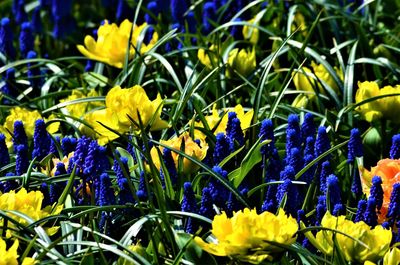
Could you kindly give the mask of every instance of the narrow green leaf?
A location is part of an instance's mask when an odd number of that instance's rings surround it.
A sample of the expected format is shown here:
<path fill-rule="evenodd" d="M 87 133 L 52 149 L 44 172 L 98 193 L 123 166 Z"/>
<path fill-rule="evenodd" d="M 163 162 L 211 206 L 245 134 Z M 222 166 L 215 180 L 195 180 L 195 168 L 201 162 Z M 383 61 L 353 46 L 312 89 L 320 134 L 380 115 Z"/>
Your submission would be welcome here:
<path fill-rule="evenodd" d="M 260 137 L 256 142 L 250 149 L 242 161 L 240 167 L 234 170 L 228 174 L 228 179 L 233 182 L 233 183 L 236 188 L 240 185 L 244 178 L 250 171 L 255 165 L 262 161 L 262 156 L 260 150 L 263 146 L 271 142 L 271 140 L 269 140 L 261 141 Z"/>
<path fill-rule="evenodd" d="M 57 205 L 62 205 L 64 204 L 68 194 L 69 194 L 73 185 L 75 177 L 76 168 L 76 164 L 75 164 L 69 179 L 66 186 L 63 191 L 57 203 Z"/>

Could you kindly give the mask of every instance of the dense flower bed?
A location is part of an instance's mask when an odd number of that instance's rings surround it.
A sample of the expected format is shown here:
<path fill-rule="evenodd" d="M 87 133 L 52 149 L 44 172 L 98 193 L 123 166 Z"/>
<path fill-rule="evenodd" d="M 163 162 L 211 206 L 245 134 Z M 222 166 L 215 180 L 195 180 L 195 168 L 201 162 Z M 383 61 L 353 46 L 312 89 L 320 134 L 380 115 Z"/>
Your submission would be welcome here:
<path fill-rule="evenodd" d="M 368 264 L 400 264 L 400 143 L 399 124 L 400 94 L 398 1 L 301 1 L 245 0 L 229 1 L 155 0 L 151 1 L 101 0 L 86 1 L 60 0 L 15 0 L 0 2 L 0 264 Z"/>

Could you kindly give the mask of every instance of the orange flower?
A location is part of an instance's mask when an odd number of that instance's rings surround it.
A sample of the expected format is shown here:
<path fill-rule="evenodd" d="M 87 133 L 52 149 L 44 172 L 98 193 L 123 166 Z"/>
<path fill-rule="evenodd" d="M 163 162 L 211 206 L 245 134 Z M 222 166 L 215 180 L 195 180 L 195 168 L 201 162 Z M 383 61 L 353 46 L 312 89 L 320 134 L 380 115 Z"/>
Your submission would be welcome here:
<path fill-rule="evenodd" d="M 178 137 L 175 137 L 169 140 L 161 140 L 160 142 L 175 149 L 180 150 L 183 141 L 184 145 L 184 153 L 189 156 L 200 161 L 201 161 L 206 157 L 207 153 L 208 146 L 206 142 L 200 139 L 200 145 L 195 142 L 190 136 L 188 132 L 185 132 Z M 183 167 L 182 169 L 184 174 L 192 173 L 198 169 L 199 167 L 187 158 L 183 158 Z M 156 147 L 152 147 L 150 152 L 153 162 L 158 169 L 162 168 L 159 155 Z M 172 151 L 172 157 L 174 161 L 176 167 L 178 170 L 179 157 L 180 155 Z M 160 151 L 163 151 L 164 147 L 160 147 Z"/>
<path fill-rule="evenodd" d="M 369 196 L 369 190 L 372 185 L 372 178 L 375 176 L 379 176 L 382 180 L 382 188 L 384 192 L 384 196 L 383 203 L 378 219 L 379 223 L 383 222 L 387 213 L 393 186 L 394 183 L 400 182 L 400 160 L 396 159 L 383 159 L 378 162 L 377 166 L 371 168 L 371 170 L 369 171 L 362 167 L 360 169 L 360 173 L 362 182 L 363 192 Z"/>

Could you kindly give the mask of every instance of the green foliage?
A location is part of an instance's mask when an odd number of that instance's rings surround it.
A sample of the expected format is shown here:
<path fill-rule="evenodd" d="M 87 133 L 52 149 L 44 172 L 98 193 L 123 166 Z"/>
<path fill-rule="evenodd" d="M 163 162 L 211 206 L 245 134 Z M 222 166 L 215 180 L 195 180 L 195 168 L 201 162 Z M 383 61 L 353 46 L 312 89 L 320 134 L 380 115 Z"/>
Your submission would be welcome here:
<path fill-rule="evenodd" d="M 51 209 L 64 205 L 63 211 L 59 214 L 37 219 L 17 211 L 0 210 L 2 238 L 11 246 L 12 238 L 19 238 L 19 262 L 30 256 L 45 264 L 243 264 L 236 256 L 216 257 L 201 249 L 193 240 L 196 235 L 206 239 L 211 232 L 211 219 L 198 213 L 182 211 L 185 182 L 192 183 L 197 209 L 201 208 L 203 189 L 217 183 L 228 195 L 237 209 L 254 208 L 260 211 L 268 190 L 274 185 L 283 186 L 280 176 L 266 176 L 266 168 L 272 161 L 261 151 L 273 141 L 279 158 L 285 163 L 287 118 L 290 113 L 298 114 L 302 124 L 306 113 L 312 113 L 316 124 L 327 128 L 331 147 L 295 173 L 293 184 L 301 193 L 301 206 L 309 223 L 296 234 L 300 239 L 306 231 L 323 229 L 310 221 L 316 219 L 321 162 L 330 157 L 333 173 L 339 177 L 342 199 L 348 218 L 353 218 L 359 200 L 367 195 L 355 196 L 351 191 L 353 176 L 359 177 L 357 166 L 369 168 L 388 156 L 392 137 L 400 128 L 397 122 L 384 118 L 370 123 L 362 119 L 360 108 L 369 104 L 399 98 L 399 92 L 372 96 L 357 102 L 355 98 L 359 82 L 376 81 L 382 87 L 399 85 L 399 30 L 398 19 L 400 7 L 398 1 L 365 1 L 361 6 L 354 3 L 360 1 L 249 1 L 237 11 L 232 9 L 238 1 L 231 0 L 215 10 L 216 17 L 204 20 L 203 7 L 207 1 L 189 1 L 185 16 L 193 15 L 194 21 L 185 20 L 177 27 L 170 11 L 150 15 L 148 1 L 126 1 L 130 21 L 140 25 L 148 13 L 156 22 L 137 33 L 138 43 L 131 43 L 132 35 L 128 36 L 123 67 L 118 69 L 99 61 L 92 61 L 94 67 L 84 72 L 87 58 L 80 55 L 76 48 L 105 19 L 116 21 L 117 7 L 103 7 L 105 0 L 73 1 L 70 17 L 76 29 L 64 38 L 56 39 L 52 31 L 55 23 L 50 7 L 41 7 L 41 1 L 26 1 L 23 7 L 31 21 L 35 8 L 39 8 L 44 31 L 35 35 L 34 49 L 39 58 L 27 59 L 18 51 L 15 60 L 0 52 L 0 86 L 1 92 L 0 131 L 6 135 L 11 161 L 0 168 L 0 190 L 8 183 L 16 183 L 15 189 L 50 191 L 59 184 L 62 188 Z M 57 154 L 50 154 L 41 160 L 30 158 L 24 174 L 16 177 L 15 172 L 18 157 L 12 146 L 13 130 L 5 124 L 12 110 L 16 106 L 32 111 L 37 110 L 46 121 L 47 129 L 59 123 L 59 129 L 51 135 L 53 143 L 57 137 L 96 137 L 96 125 L 119 136 L 105 145 L 103 163 L 112 165 L 103 172 L 108 174 L 111 182 L 110 193 L 117 199 L 109 205 L 99 205 L 100 173 L 91 179 L 72 159 L 67 174 L 54 176 L 55 158 L 63 159 L 62 143 L 56 143 Z M 115 86 L 127 88 L 142 85 L 151 101 L 160 93 L 164 104 L 151 113 L 150 124 L 157 122 L 159 109 L 161 119 L 167 121 L 169 127 L 156 132 L 144 123 L 146 113 L 140 112 L 140 107 L 129 113 L 130 128 L 124 131 L 112 123 L 113 117 L 91 123 L 86 117 L 105 108 L 107 93 Z M 222 117 L 240 103 L 246 112 L 253 108 L 254 114 L 248 128 L 244 128 L 244 144 L 232 140 L 234 150 L 218 163 L 213 163 L 217 128 L 223 121 Z M 348 264 L 336 245 L 333 257 L 325 256 L 315 249 L 309 250 L 298 242 L 289 246 L 279 245 L 282 251 L 276 260 L 264 261 L 259 264 Z M 170 146 L 163 141 L 176 138 L 187 131 L 193 139 L 200 134 L 205 135 L 198 145 L 207 150 L 207 156 L 200 159 L 187 151 L 184 141 L 178 149 Z M 350 130 L 354 128 L 360 128 L 365 155 L 356 163 L 346 163 Z M 255 49 L 255 68 L 246 76 L 232 62 L 231 51 Z M 21 26 L 14 22 L 13 0 L 0 1 L 0 17 L 10 17 L 14 38 L 11 43 L 18 48 Z M 274 126 L 274 140 L 258 137 L 262 119 L 272 119 Z M 153 29 L 158 35 L 158 39 L 145 53 L 139 50 L 146 44 Z M 123 191 L 121 184 L 125 179 L 131 202 L 120 203 Z M 211 205 L 213 213 L 229 212 L 226 197 L 223 205 Z M 285 193 L 282 200 L 276 203 L 286 209 L 293 202 L 289 200 L 290 194 Z M 157 165 L 156 160 L 165 156 L 163 149 L 169 149 L 173 155 L 173 165 L 163 157 Z M 9 69 L 15 69 L 15 80 L 6 80 Z M 228 173 L 227 179 L 212 167 L 217 165 Z M 312 180 L 307 182 L 302 178 L 313 169 Z M 211 122 L 214 105 L 220 117 Z M 211 23 L 211 30 L 205 34 L 204 21 Z M 332 210 L 329 202 L 331 193 L 326 192 L 327 210 Z M 193 171 L 184 172 L 185 163 L 191 163 Z M 60 227 L 53 236 L 45 228 Z M 28 150 L 30 155 L 35 145 L 30 137 Z M 24 118 L 24 125 L 34 116 L 31 112 Z M 189 224 L 195 225 L 195 232 L 187 233 Z M 234 29 L 239 30 L 240 39 L 231 35 Z M 305 77 L 300 87 L 295 84 L 300 76 Z M 323 76 L 313 64 L 324 67 Z M 122 167 L 122 177 L 114 169 Z M 79 204 L 80 196 L 86 196 L 83 204 Z M 84 96 L 72 97 L 77 90 Z M 244 27 L 252 34 L 241 33 Z M 123 165 L 123 158 L 127 159 L 127 169 Z M 6 91 L 6 86 L 12 89 L 13 94 Z M 31 71 L 40 70 L 32 77 Z M 136 52 L 130 58 L 130 49 Z M 199 55 L 203 50 L 205 59 Z"/>

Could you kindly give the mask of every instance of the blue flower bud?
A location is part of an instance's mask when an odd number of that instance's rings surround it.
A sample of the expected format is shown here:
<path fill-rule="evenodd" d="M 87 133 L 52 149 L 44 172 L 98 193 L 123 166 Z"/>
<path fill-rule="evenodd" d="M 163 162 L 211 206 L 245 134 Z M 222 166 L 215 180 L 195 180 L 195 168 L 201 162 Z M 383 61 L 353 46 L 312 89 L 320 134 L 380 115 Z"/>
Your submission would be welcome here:
<path fill-rule="evenodd" d="M 19 24 L 20 24 L 28 20 L 28 18 L 27 14 L 25 10 L 25 0 L 14 0 L 13 3 L 12 9 L 15 19 L 15 21 Z"/>
<path fill-rule="evenodd" d="M 20 145 L 28 146 L 28 140 L 27 136 L 25 132 L 24 126 L 22 121 L 17 120 L 17 121 L 14 122 L 13 141 L 14 150 L 15 154 L 17 152 L 16 149 L 17 146 Z"/>
<path fill-rule="evenodd" d="M 350 163 L 354 162 L 355 157 L 362 157 L 363 155 L 363 148 L 361 136 L 359 131 L 357 128 L 353 128 L 351 131 L 350 139 L 348 145 L 348 163 Z"/>
<path fill-rule="evenodd" d="M 203 190 L 202 194 L 201 205 L 199 210 L 199 214 L 208 218 L 211 219 L 214 217 L 215 213 L 213 209 L 213 205 L 211 196 L 211 192 L 210 188 L 206 187 Z"/>
<path fill-rule="evenodd" d="M 9 164 L 10 162 L 10 158 L 8 150 L 6 143 L 6 138 L 4 134 L 0 134 L 0 167 L 3 167 Z"/>
<path fill-rule="evenodd" d="M 382 183 L 382 179 L 378 176 L 374 176 L 372 179 L 372 185 L 370 189 L 370 197 L 374 198 L 376 203 L 377 209 L 380 210 L 383 204 L 384 190 L 383 192 Z"/>
<path fill-rule="evenodd" d="M 192 186 L 190 182 L 185 182 L 183 186 L 183 197 L 181 205 L 181 210 L 184 212 L 198 213 L 197 203 L 195 197 Z M 188 218 L 188 221 L 185 229 L 187 233 L 189 233 L 193 234 L 195 231 L 195 226 L 193 222 L 192 218 Z"/>
<path fill-rule="evenodd" d="M 26 57 L 29 51 L 35 50 L 34 49 L 34 36 L 32 30 L 32 28 L 30 22 L 23 22 L 21 26 L 21 32 L 20 30 L 19 40 L 20 50 L 22 57 Z"/>
<path fill-rule="evenodd" d="M 46 125 L 44 121 L 45 120 L 39 119 L 35 121 L 35 128 L 33 138 L 33 144 L 34 144 L 32 153 L 32 157 L 37 159 L 39 161 L 49 154 L 50 149 L 49 151 L 51 140 L 49 139 L 51 139 L 46 129 Z"/>
<path fill-rule="evenodd" d="M 16 51 L 13 45 L 14 38 L 13 36 L 13 32 L 10 25 L 10 19 L 6 17 L 1 19 L 0 26 L 0 53 L 4 54 L 9 60 L 14 60 L 16 57 Z"/>
<path fill-rule="evenodd" d="M 31 24 L 33 32 L 39 34 L 43 32 L 43 27 L 41 19 L 41 13 L 40 15 L 41 10 L 40 7 L 38 7 L 34 9 L 32 16 Z"/>
<path fill-rule="evenodd" d="M 214 150 L 213 154 L 213 158 L 214 164 L 218 164 L 230 154 L 229 149 L 229 143 L 227 138 L 226 138 L 224 133 L 218 133 L 216 136 L 216 141 Z"/>
<path fill-rule="evenodd" d="M 308 137 L 312 137 L 314 138 L 316 131 L 316 127 L 314 123 L 314 118 L 312 114 L 310 113 L 306 113 L 304 117 L 304 121 L 301 126 L 301 133 L 303 140 L 304 143 Z"/>
<path fill-rule="evenodd" d="M 26 172 L 29 166 L 28 148 L 27 145 L 22 144 L 18 144 L 20 145 L 15 146 L 16 152 L 16 168 L 15 166 L 16 175 L 20 176 Z"/>
<path fill-rule="evenodd" d="M 329 161 L 326 161 L 322 163 L 322 167 L 320 175 L 320 190 L 324 195 L 326 192 L 326 184 L 328 176 L 333 173 L 332 170 L 331 166 Z"/>
<path fill-rule="evenodd" d="M 337 204 L 341 203 L 341 199 L 339 183 L 338 178 L 334 175 L 332 174 L 328 176 L 327 181 L 327 188 L 329 192 L 330 202 L 333 206 Z"/>
<path fill-rule="evenodd" d="M 330 149 L 331 147 L 329 139 L 327 134 L 326 129 L 324 126 L 320 126 L 318 129 L 317 140 L 316 138 L 315 147 L 315 156 L 317 157 L 319 156 Z M 324 160 L 328 160 L 329 155 L 325 157 Z"/>
<path fill-rule="evenodd" d="M 399 159 L 400 157 L 400 134 L 397 134 L 392 137 L 392 145 L 390 151 L 390 159 Z"/>
<path fill-rule="evenodd" d="M 216 21 L 217 17 L 216 16 L 216 7 L 214 3 L 210 1 L 206 2 L 205 2 L 203 6 L 202 18 L 203 26 L 203 33 L 206 34 L 210 33 L 212 31 L 213 27 L 212 23 Z"/>
<path fill-rule="evenodd" d="M 146 13 L 145 16 L 145 20 L 147 23 L 148 24 L 157 24 L 157 20 L 154 18 L 158 18 L 157 17 L 161 11 L 156 1 L 149 1 L 146 7 L 150 13 Z"/>
<path fill-rule="evenodd" d="M 226 135 L 228 139 L 230 146 L 230 150 L 232 153 L 235 149 L 235 144 L 233 143 L 238 142 L 239 146 L 243 146 L 244 144 L 244 135 L 240 124 L 240 120 L 237 117 L 236 113 L 234 112 L 229 112 L 228 115 L 228 120 L 226 130 Z"/>
<path fill-rule="evenodd" d="M 367 205 L 367 201 L 365 200 L 360 200 L 358 203 L 357 210 L 354 221 L 355 223 L 357 222 L 364 221 L 364 216 L 366 209 Z"/>
<path fill-rule="evenodd" d="M 372 227 L 375 227 L 378 223 L 377 219 L 376 206 L 376 202 L 374 198 L 370 196 L 367 202 L 366 211 L 365 209 L 364 218 L 365 223 Z"/>
<path fill-rule="evenodd" d="M 186 1 L 187 0 L 171 0 L 170 5 L 171 13 L 173 21 L 174 22 L 178 22 L 182 23 L 184 14 L 187 11 L 188 7 Z"/>

